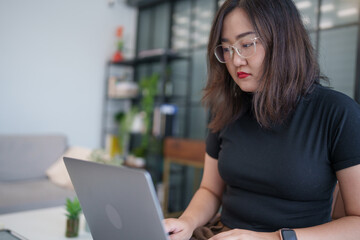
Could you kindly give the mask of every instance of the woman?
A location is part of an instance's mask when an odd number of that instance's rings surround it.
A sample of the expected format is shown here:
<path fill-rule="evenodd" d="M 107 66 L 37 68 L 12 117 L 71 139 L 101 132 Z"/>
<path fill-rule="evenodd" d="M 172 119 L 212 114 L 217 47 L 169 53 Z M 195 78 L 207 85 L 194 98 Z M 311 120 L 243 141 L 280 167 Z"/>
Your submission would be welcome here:
<path fill-rule="evenodd" d="M 221 221 L 213 228 L 219 232 L 202 232 L 213 239 L 297 239 L 301 240 L 314 239 L 360 239 L 360 107 L 350 98 L 333 90 L 323 87 L 319 83 L 320 73 L 309 38 L 296 8 L 291 0 L 227 0 L 218 11 L 212 27 L 208 48 L 209 76 L 203 100 L 206 106 L 210 108 L 213 117 L 209 125 L 211 131 L 207 138 L 204 172 L 200 188 L 195 194 L 188 207 L 179 219 L 165 219 L 165 226 L 172 240 L 183 240 L 191 237 L 195 229 L 204 225 L 216 214 L 221 206 Z M 339 183 L 347 216 L 331 222 L 332 193 L 337 180 Z"/>

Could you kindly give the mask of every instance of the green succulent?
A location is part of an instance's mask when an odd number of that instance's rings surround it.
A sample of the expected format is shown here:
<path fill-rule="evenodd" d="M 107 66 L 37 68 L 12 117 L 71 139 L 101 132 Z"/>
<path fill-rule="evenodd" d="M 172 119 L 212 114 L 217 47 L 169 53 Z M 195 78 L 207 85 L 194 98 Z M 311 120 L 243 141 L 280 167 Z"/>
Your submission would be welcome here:
<path fill-rule="evenodd" d="M 70 219 L 75 219 L 79 218 L 79 215 L 82 211 L 80 204 L 80 203 L 77 197 L 74 197 L 73 201 L 69 198 L 66 199 L 66 212 L 67 210 L 66 216 Z"/>

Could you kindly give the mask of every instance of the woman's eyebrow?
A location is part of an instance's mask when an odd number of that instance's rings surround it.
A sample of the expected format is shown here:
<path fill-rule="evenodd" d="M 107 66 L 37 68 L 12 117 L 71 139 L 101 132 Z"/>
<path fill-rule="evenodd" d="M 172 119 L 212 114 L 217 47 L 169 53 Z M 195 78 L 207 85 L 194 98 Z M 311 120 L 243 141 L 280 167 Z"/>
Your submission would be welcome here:
<path fill-rule="evenodd" d="M 250 34 L 254 34 L 256 32 L 250 31 L 248 32 L 242 33 L 236 36 L 236 40 L 237 40 L 245 36 Z M 221 38 L 221 42 L 228 42 L 230 41 L 226 38 Z"/>

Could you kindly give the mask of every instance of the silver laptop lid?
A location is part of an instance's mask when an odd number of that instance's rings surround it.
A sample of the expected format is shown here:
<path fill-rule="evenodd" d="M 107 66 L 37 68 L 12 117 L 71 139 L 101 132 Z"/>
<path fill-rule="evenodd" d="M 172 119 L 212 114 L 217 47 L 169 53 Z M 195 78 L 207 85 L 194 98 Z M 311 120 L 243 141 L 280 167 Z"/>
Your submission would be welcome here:
<path fill-rule="evenodd" d="M 162 222 L 163 217 L 150 175 L 146 171 L 121 167 L 112 166 L 70 158 L 64 157 L 64 161 L 78 197 L 94 240 L 112 240 L 116 239 L 133 240 L 147 239 L 160 240 L 168 240 Z"/>

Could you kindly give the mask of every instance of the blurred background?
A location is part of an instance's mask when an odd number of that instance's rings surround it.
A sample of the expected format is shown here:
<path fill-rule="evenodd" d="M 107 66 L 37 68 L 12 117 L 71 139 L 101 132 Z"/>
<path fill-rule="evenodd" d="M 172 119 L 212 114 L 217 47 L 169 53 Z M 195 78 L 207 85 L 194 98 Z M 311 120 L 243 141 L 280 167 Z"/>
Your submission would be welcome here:
<path fill-rule="evenodd" d="M 141 115 L 137 116 L 138 126 L 123 126 L 125 117 L 135 106 L 144 110 L 150 108 L 151 120 L 147 134 L 159 140 L 169 136 L 186 139 L 205 140 L 208 114 L 200 104 L 201 92 L 206 82 L 206 46 L 211 25 L 215 12 L 224 1 L 214 0 L 66 0 L 59 1 L 53 0 L 0 0 L 0 134 L 59 133 L 66 135 L 70 145 L 109 149 L 112 141 L 130 151 L 135 146 L 150 146 L 142 141 L 144 120 Z M 360 102 L 359 86 L 360 76 L 359 0 L 295 0 L 296 5 L 300 11 L 318 56 L 322 72 L 329 77 L 331 87 Z M 191 198 L 190 190 L 194 182 L 193 175 L 194 171 L 191 167 L 173 166 L 171 170 L 173 184 L 170 211 L 183 209 Z M 162 152 L 156 149 L 145 157 L 146 165 L 157 183 L 161 183 L 162 170 Z M 121 130 L 132 133 L 126 146 L 112 136 L 118 137 Z M 149 90 L 153 87 L 156 91 L 152 94 Z M 153 141 L 150 147 L 157 144 Z M 120 51 L 121 56 L 115 54 Z"/>
<path fill-rule="evenodd" d="M 105 0 L 95 0 L 91 1 L 81 0 L 53 0 L 49 1 L 45 0 L 26 1 L 22 0 L 0 0 L 0 134 L 51 133 L 61 133 L 67 135 L 70 145 L 79 145 L 94 148 L 100 146 L 100 142 L 102 111 L 102 102 L 104 90 L 105 66 L 116 46 L 116 29 L 120 24 L 125 26 L 128 47 L 134 50 L 136 38 L 137 9 L 133 7 L 128 7 L 124 1 L 120 1 L 115 4 Z"/>

